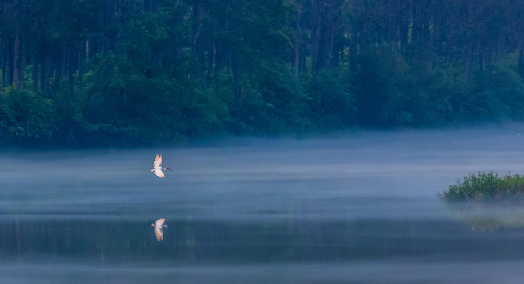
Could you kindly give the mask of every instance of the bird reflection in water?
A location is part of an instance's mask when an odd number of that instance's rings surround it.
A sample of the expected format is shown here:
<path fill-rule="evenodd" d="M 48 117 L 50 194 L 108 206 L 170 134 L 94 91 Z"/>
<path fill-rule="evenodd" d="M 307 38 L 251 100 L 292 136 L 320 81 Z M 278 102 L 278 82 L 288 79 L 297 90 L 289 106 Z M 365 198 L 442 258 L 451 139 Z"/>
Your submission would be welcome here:
<path fill-rule="evenodd" d="M 163 239 L 163 228 L 168 226 L 166 225 L 164 225 L 165 220 L 164 218 L 160 218 L 151 226 L 155 227 L 154 230 L 156 237 L 158 241 L 162 241 Z"/>

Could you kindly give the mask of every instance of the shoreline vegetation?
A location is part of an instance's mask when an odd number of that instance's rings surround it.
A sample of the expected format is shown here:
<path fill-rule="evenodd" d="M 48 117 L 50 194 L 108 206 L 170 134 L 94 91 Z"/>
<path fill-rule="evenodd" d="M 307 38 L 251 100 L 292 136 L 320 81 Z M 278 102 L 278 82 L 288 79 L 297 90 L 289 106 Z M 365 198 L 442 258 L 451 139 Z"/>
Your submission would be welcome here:
<path fill-rule="evenodd" d="M 206 137 L 234 136 L 269 137 L 335 132 L 350 129 L 438 128 L 457 125 L 524 120 L 524 34 L 519 15 L 524 13 L 524 1 L 477 1 L 474 6 L 465 1 L 437 0 L 423 1 L 297 0 L 239 0 L 224 5 L 223 1 L 165 0 L 31 1 L 7 1 L 0 12 L 0 146 L 101 147 L 169 146 Z"/>
<path fill-rule="evenodd" d="M 459 181 L 454 185 L 449 186 L 448 190 L 437 194 L 437 197 L 444 203 L 451 216 L 463 222 L 475 230 L 493 230 L 501 228 L 515 228 L 524 226 L 524 176 L 517 174 L 512 175 L 508 173 L 502 176 L 492 172 L 480 172 L 477 174 L 469 174 Z"/>
<path fill-rule="evenodd" d="M 459 202 L 482 202 L 519 200 L 520 201 L 524 201 L 524 175 L 506 173 L 503 177 L 493 172 L 480 172 L 477 174 L 470 174 L 466 176 L 453 185 L 449 186 L 448 190 L 437 194 L 437 196 L 440 200 L 448 203 Z"/>

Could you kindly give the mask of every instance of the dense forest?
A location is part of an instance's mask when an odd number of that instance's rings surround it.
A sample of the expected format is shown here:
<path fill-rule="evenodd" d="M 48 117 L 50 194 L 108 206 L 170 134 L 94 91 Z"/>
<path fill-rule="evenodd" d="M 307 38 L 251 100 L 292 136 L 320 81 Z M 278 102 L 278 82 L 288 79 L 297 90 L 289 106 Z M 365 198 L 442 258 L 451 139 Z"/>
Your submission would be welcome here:
<path fill-rule="evenodd" d="M 524 120 L 524 1 L 516 0 L 171 0 L 0 0 L 0 7 L 0 145 L 35 144 L 61 146 L 168 145 L 189 139 L 227 134 L 262 136 L 337 130 L 353 128 L 431 127 L 485 121 Z"/>

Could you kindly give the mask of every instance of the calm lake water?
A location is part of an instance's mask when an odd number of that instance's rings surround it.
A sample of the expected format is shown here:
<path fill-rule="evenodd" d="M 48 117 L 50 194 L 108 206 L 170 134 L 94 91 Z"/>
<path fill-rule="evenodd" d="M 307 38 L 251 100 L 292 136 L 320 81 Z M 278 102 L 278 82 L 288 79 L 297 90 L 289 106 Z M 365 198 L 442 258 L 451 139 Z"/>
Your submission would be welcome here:
<path fill-rule="evenodd" d="M 436 194 L 466 174 L 481 171 L 524 173 L 524 124 L 510 126 L 442 131 L 362 132 L 341 138 L 293 140 L 240 140 L 228 145 L 175 149 L 27 152 L 4 151 L 0 155 L 0 283 L 190 283 L 518 283 L 524 276 L 524 228 L 475 229 L 457 219 L 437 200 Z M 156 153 L 164 154 L 164 166 L 174 169 L 161 180 L 149 171 Z M 164 241 L 157 242 L 151 223 L 165 217 Z"/>

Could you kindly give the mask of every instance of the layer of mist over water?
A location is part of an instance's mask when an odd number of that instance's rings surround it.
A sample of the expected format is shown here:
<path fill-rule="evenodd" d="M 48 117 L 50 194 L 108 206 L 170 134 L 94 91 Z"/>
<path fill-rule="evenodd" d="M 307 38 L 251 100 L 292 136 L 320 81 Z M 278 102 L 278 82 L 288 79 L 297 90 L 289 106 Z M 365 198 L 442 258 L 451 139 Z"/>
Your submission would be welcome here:
<path fill-rule="evenodd" d="M 454 217 L 455 212 L 439 203 L 435 194 L 469 173 L 485 171 L 524 173 L 524 125 L 480 129 L 416 132 L 360 132 L 347 137 L 297 140 L 237 140 L 234 146 L 215 146 L 178 149 L 53 151 L 7 151 L 0 154 L 0 283 L 146 283 L 158 281 L 177 283 L 516 283 L 524 274 L 524 231 L 519 225 L 483 227 Z M 163 154 L 165 166 L 173 169 L 161 180 L 150 172 L 155 154 Z M 160 218 L 166 218 L 163 243 L 156 240 L 151 223 Z"/>

